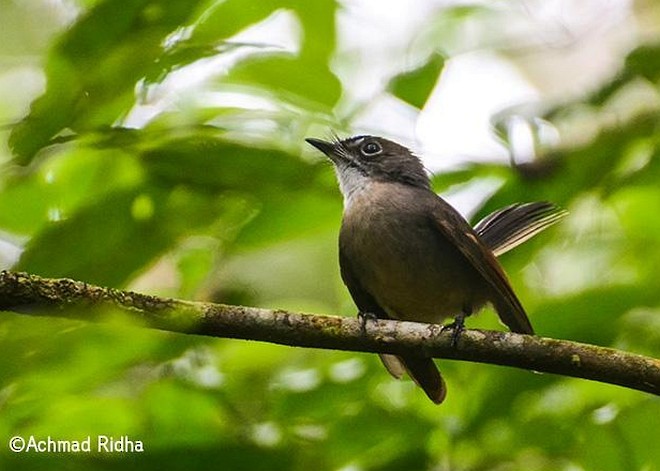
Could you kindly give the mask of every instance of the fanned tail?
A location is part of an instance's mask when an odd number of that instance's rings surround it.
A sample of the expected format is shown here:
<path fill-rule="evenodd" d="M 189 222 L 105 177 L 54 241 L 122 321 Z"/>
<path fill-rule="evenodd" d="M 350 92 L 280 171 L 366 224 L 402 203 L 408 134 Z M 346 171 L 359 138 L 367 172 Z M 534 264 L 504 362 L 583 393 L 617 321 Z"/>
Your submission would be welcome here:
<path fill-rule="evenodd" d="M 488 215 L 477 224 L 474 229 L 483 241 L 497 257 L 509 251 L 561 220 L 568 214 L 565 210 L 549 202 L 534 202 L 532 203 L 518 203 L 508 206 Z"/>

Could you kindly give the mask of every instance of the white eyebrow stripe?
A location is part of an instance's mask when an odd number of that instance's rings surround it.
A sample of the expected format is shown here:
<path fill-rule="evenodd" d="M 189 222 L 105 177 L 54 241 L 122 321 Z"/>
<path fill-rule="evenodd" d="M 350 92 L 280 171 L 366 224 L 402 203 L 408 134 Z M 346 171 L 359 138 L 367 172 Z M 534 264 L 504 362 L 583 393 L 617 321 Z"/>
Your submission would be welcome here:
<path fill-rule="evenodd" d="M 366 138 L 365 136 L 361 136 L 357 138 L 351 142 L 358 146 L 367 139 Z"/>

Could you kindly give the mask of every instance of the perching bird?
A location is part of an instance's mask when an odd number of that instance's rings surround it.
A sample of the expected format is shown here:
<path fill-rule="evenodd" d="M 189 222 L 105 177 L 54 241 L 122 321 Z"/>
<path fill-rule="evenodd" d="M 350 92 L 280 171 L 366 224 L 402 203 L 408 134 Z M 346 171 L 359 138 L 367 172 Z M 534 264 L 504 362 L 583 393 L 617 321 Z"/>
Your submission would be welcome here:
<path fill-rule="evenodd" d="M 361 314 L 378 318 L 437 323 L 449 318 L 456 318 L 453 327 L 459 333 L 463 326 L 463 319 L 489 303 L 493 305 L 501 320 L 515 333 L 534 334 L 533 328 L 496 257 L 518 245 L 562 218 L 566 212 L 547 202 L 511 205 L 488 216 L 473 229 L 453 207 L 432 191 L 429 179 L 420 160 L 408 148 L 383 138 L 368 135 L 330 142 L 311 138 L 306 141 L 327 155 L 334 165 L 344 200 L 344 212 L 339 238 L 339 259 L 342 278 Z M 421 355 L 402 355 L 380 354 L 381 358 L 389 372 L 399 379 L 405 370 L 434 403 L 442 403 L 446 394 L 446 386 L 432 359 Z"/>

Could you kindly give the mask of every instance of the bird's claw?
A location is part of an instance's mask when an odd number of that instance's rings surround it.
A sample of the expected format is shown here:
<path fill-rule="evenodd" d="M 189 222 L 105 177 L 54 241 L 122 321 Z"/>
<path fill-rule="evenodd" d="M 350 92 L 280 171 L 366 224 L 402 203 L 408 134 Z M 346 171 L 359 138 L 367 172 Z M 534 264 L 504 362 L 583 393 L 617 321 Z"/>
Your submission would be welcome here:
<path fill-rule="evenodd" d="M 366 335 L 367 331 L 366 330 L 367 324 L 368 322 L 377 320 L 377 316 L 374 314 L 370 312 L 365 312 L 362 311 L 358 312 L 358 317 L 360 324 L 360 328 L 362 335 Z"/>
<path fill-rule="evenodd" d="M 442 326 L 441 332 L 448 330 L 452 330 L 451 343 L 452 348 L 456 348 L 458 343 L 459 338 L 465 329 L 465 315 L 459 315 L 455 317 L 454 322 Z"/>

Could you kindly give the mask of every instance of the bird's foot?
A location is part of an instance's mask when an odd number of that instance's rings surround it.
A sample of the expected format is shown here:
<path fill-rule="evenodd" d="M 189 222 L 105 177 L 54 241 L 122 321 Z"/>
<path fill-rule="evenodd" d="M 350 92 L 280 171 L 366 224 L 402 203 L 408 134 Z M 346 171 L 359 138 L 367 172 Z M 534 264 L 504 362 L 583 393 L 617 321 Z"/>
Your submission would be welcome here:
<path fill-rule="evenodd" d="M 456 348 L 459 339 L 461 335 L 465 329 L 465 314 L 461 314 L 456 316 L 453 322 L 449 324 L 443 325 L 441 331 L 452 330 L 451 343 L 452 348 Z"/>
<path fill-rule="evenodd" d="M 366 331 L 367 323 L 373 321 L 377 320 L 377 316 L 374 314 L 370 312 L 365 312 L 361 311 L 359 312 L 358 313 L 358 317 L 360 324 L 360 328 L 362 335 L 366 335 Z"/>

